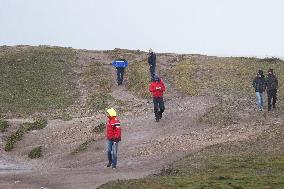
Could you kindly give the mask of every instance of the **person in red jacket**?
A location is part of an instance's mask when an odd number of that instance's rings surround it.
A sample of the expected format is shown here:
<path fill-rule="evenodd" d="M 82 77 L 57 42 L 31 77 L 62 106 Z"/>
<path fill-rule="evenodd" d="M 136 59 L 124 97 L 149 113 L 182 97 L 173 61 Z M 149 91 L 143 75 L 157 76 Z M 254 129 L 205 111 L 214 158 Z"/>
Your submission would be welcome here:
<path fill-rule="evenodd" d="M 159 121 L 162 117 L 162 115 L 165 109 L 163 98 L 163 94 L 165 90 L 165 86 L 162 80 L 156 75 L 154 77 L 154 81 L 152 81 L 150 85 L 149 90 L 152 94 L 153 96 L 154 110 L 156 122 L 160 122 Z"/>
<path fill-rule="evenodd" d="M 107 167 L 113 166 L 111 167 L 114 169 L 116 169 L 117 163 L 117 158 L 118 144 L 120 140 L 121 142 L 121 133 L 120 122 L 118 118 L 117 117 L 116 111 L 112 108 L 108 109 L 107 108 L 108 118 L 108 122 L 106 126 L 106 132 L 107 146 L 107 150 L 108 162 Z"/>

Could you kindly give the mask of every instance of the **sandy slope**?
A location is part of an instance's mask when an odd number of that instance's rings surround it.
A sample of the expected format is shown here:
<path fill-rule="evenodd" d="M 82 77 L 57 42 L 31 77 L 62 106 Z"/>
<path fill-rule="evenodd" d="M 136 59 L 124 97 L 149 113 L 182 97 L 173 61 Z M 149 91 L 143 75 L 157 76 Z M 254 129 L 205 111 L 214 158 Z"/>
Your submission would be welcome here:
<path fill-rule="evenodd" d="M 213 144 L 236 140 L 241 140 L 251 135 L 255 134 L 265 128 L 255 130 L 255 126 L 247 127 L 247 124 L 236 124 L 223 129 L 202 125 L 198 122 L 198 118 L 207 111 L 207 109 L 215 105 L 216 102 L 213 96 L 188 97 L 179 93 L 167 82 L 168 91 L 165 95 L 165 99 L 166 111 L 162 120 L 158 123 L 155 122 L 152 107 L 152 102 L 138 98 L 129 93 L 123 86 L 116 87 L 111 95 L 132 105 L 133 110 L 120 116 L 122 124 L 123 134 L 122 140 L 119 145 L 119 149 L 118 170 L 113 170 L 105 167 L 106 163 L 105 146 L 105 140 L 103 135 L 97 135 L 90 131 L 99 123 L 106 120 L 104 115 L 100 114 L 93 116 L 75 118 L 69 121 L 55 120 L 49 120 L 48 125 L 45 129 L 38 131 L 31 132 L 25 136 L 23 140 L 17 144 L 16 149 L 8 153 L 1 149 L 0 174 L 0 188 L 10 189 L 15 188 L 19 189 L 24 188 L 40 188 L 42 187 L 58 189 L 63 189 L 94 188 L 111 180 L 120 179 L 138 178 L 146 176 L 150 174 L 157 173 L 164 167 L 175 160 Z M 30 160 L 25 155 L 36 145 L 43 145 L 44 151 L 44 157 L 37 160 Z M 76 147 L 84 141 L 93 138 L 97 140 L 90 145 L 88 149 L 82 153 L 75 155 L 70 154 Z M 10 119 L 10 123 L 16 125 L 26 120 Z M 89 61 L 93 55 L 90 53 L 89 58 L 83 61 Z M 83 98 L 79 99 L 84 102 Z"/>

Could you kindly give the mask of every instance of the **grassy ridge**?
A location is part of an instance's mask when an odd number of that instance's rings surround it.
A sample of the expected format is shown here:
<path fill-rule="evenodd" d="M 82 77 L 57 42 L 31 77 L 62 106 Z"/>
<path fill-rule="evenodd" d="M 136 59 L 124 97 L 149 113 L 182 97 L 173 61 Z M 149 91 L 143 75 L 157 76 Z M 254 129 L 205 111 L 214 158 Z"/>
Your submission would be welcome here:
<path fill-rule="evenodd" d="M 199 88 L 200 84 L 194 79 L 193 74 L 196 68 L 195 62 L 191 60 L 187 60 L 181 63 L 180 63 L 171 69 L 166 73 L 167 75 L 177 88 L 178 89 L 186 94 L 191 95 L 189 96 L 194 96 L 198 95 L 200 89 Z"/>
<path fill-rule="evenodd" d="M 108 107 L 109 103 L 109 101 L 113 99 L 112 98 L 110 94 L 112 90 L 113 84 L 113 79 L 105 68 L 104 68 L 102 63 L 96 62 L 92 62 L 88 67 L 83 77 L 84 84 L 88 86 L 88 93 L 87 106 L 89 109 L 93 109 L 99 111 L 99 110 L 103 110 Z"/>
<path fill-rule="evenodd" d="M 284 91 L 284 62 L 279 59 L 264 58 L 266 59 L 248 58 L 241 57 L 239 58 L 223 58 L 211 57 L 201 61 L 197 58 L 193 58 L 183 61 L 167 71 L 167 76 L 171 78 L 171 79 L 178 89 L 190 95 L 201 95 L 204 93 L 209 93 L 214 95 L 219 99 L 219 104 L 211 109 L 202 119 L 200 120 L 212 125 L 228 125 L 232 123 L 237 122 L 243 118 L 242 114 L 252 114 L 255 106 L 255 94 L 252 86 L 252 82 L 258 70 L 262 69 L 266 75 L 269 68 L 273 68 L 275 73 L 277 76 L 279 81 L 278 100 L 278 111 L 276 114 L 280 114 L 284 111 L 284 107 L 282 106 Z M 267 106 L 267 102 L 265 102 L 265 107 Z"/>
<path fill-rule="evenodd" d="M 14 147 L 15 143 L 21 140 L 25 133 L 26 133 L 32 130 L 39 130 L 45 128 L 47 125 L 47 120 L 43 119 L 39 119 L 32 123 L 25 122 L 27 123 L 23 123 L 17 131 L 13 133 L 9 136 L 8 137 L 6 141 L 5 147 L 5 151 L 11 151 Z"/>
<path fill-rule="evenodd" d="M 29 113 L 36 111 L 40 111 L 48 109 L 60 108 L 64 108 L 73 103 L 75 96 L 75 92 L 73 83 L 71 83 L 72 79 L 72 72 L 71 67 L 75 60 L 75 52 L 70 49 L 42 47 L 30 47 L 26 48 L 4 51 L 0 50 L 0 105 L 0 112 Z"/>
<path fill-rule="evenodd" d="M 149 89 L 150 79 L 149 64 L 148 66 L 147 62 L 133 62 L 135 63 L 130 63 L 127 69 L 126 75 L 127 79 L 127 88 L 134 94 L 140 97 L 145 98 L 149 98 L 152 96 L 151 95 L 148 89 Z"/>
<path fill-rule="evenodd" d="M 273 125 L 270 129 L 265 131 L 255 138 L 252 138 L 246 141 L 236 142 L 232 142 L 225 144 L 218 144 L 208 147 L 194 155 L 191 155 L 181 160 L 174 163 L 168 168 L 162 171 L 161 175 L 148 177 L 143 179 L 135 179 L 124 181 L 114 181 L 99 187 L 104 189 L 113 188 L 154 188 L 168 189 L 177 188 L 207 189 L 216 188 L 225 189 L 230 188 L 245 189 L 249 188 L 254 189 L 264 189 L 268 188 L 279 189 L 284 187 L 284 141 L 284 134 L 283 125 Z"/>
<path fill-rule="evenodd" d="M 141 179 L 135 179 L 109 182 L 99 188 L 151 188 L 155 189 L 187 188 L 199 189 L 212 188 L 229 189 L 244 189 L 251 188 L 256 189 L 279 188 L 284 188 L 284 154 L 284 134 L 283 125 L 274 125 L 257 137 L 240 142 L 232 142 L 210 146 L 198 153 L 187 157 L 172 164 L 169 168 L 162 171 L 161 175 L 148 177 Z M 284 66 L 283 61 L 276 59 L 234 58 L 217 58 L 213 57 L 202 61 L 192 60 L 185 61 L 167 71 L 167 75 L 176 86 L 185 92 L 192 88 L 198 95 L 209 91 L 219 99 L 219 104 L 211 109 L 201 120 L 213 126 L 217 125 L 221 126 L 230 124 L 241 119 L 240 115 L 245 112 L 251 115 L 255 114 L 254 106 L 255 96 L 251 83 L 258 70 L 261 69 L 266 73 L 269 68 L 273 68 L 279 80 L 279 99 L 277 112 L 270 116 L 279 115 L 284 111 L 281 102 L 283 102 L 284 74 Z M 176 76 L 171 73 L 180 73 Z"/>

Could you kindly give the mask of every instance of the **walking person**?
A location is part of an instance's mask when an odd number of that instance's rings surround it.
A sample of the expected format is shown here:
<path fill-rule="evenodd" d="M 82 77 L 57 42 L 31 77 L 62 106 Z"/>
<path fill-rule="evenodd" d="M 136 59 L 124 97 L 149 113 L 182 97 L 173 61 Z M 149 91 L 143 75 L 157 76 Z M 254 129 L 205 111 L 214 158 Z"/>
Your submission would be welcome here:
<path fill-rule="evenodd" d="M 278 80 L 276 76 L 274 75 L 273 70 L 274 69 L 269 69 L 268 71 L 268 75 L 266 79 L 266 85 L 268 101 L 268 111 L 272 110 L 271 109 L 271 107 L 276 108 L 277 93 L 278 85 Z"/>
<path fill-rule="evenodd" d="M 123 81 L 124 72 L 126 67 L 128 66 L 128 62 L 124 59 L 123 58 L 121 55 L 120 57 L 112 62 L 112 65 L 116 68 L 117 72 L 117 83 L 118 85 L 122 85 Z"/>
<path fill-rule="evenodd" d="M 107 152 L 108 162 L 107 167 L 111 167 L 111 165 L 113 169 L 116 169 L 117 163 L 118 144 L 121 139 L 121 133 L 120 122 L 118 118 L 117 119 L 117 114 L 115 110 L 116 109 L 111 108 L 109 109 L 107 109 L 108 118 L 108 122 L 106 126 L 106 130 L 107 148 Z"/>
<path fill-rule="evenodd" d="M 263 93 L 265 90 L 265 78 L 263 74 L 263 71 L 261 70 L 259 70 L 257 74 L 257 75 L 253 81 L 253 84 L 252 84 L 255 90 L 256 96 L 256 103 L 260 112 L 261 111 L 263 110 Z"/>
<path fill-rule="evenodd" d="M 150 69 L 151 81 L 154 81 L 155 72 L 156 68 L 156 55 L 150 47 L 148 55 L 148 62 Z"/>
<path fill-rule="evenodd" d="M 165 109 L 163 98 L 163 93 L 164 93 L 166 89 L 164 84 L 162 80 L 157 76 L 154 76 L 154 80 L 150 83 L 149 90 L 152 94 L 153 96 L 154 110 L 155 118 L 156 122 L 160 122 L 159 121 L 162 117 L 162 115 Z"/>

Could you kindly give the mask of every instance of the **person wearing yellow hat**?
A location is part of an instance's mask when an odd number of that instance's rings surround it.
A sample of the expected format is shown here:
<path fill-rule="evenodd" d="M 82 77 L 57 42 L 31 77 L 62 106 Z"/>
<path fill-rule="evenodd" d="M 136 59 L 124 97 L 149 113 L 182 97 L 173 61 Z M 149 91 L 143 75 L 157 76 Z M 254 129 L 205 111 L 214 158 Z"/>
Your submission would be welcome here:
<path fill-rule="evenodd" d="M 106 111 L 108 115 L 108 121 L 106 126 L 106 130 L 107 148 L 107 152 L 108 162 L 107 167 L 111 167 L 111 165 L 113 169 L 116 169 L 117 164 L 117 160 L 118 144 L 120 140 L 121 142 L 121 133 L 120 122 L 118 118 L 117 119 L 117 114 L 114 108 L 109 108 L 111 109 L 107 109 Z"/>

